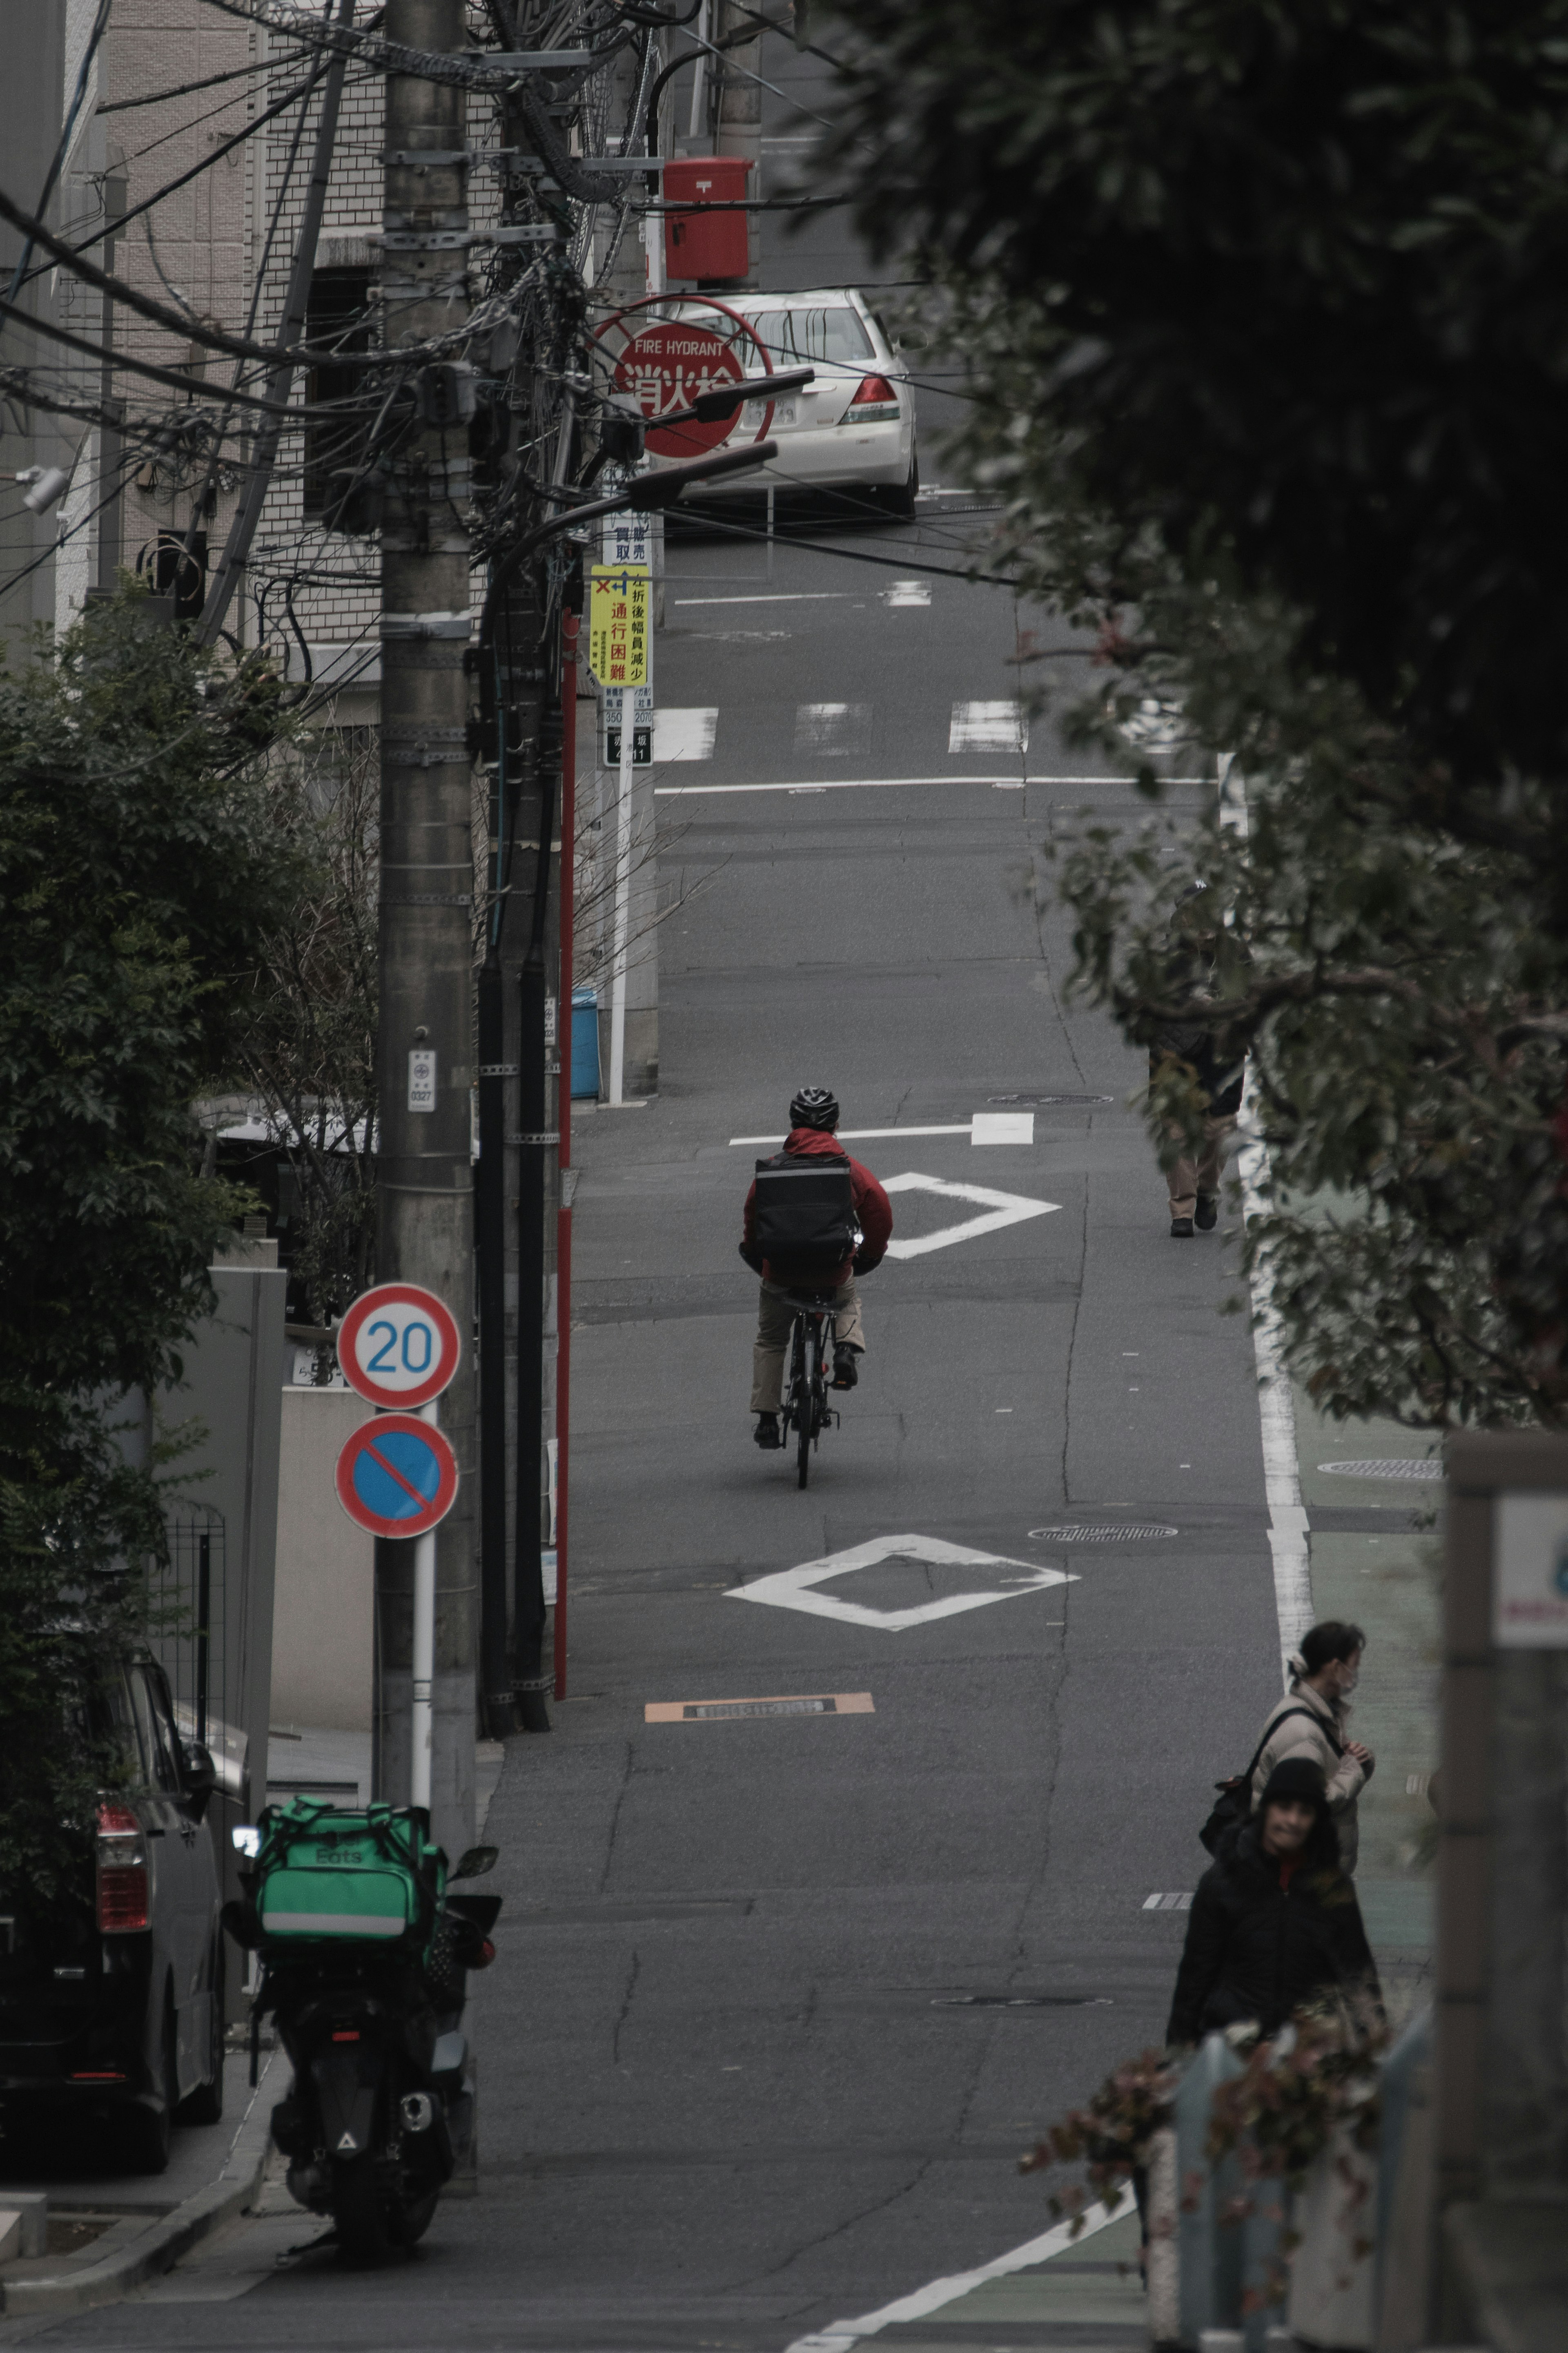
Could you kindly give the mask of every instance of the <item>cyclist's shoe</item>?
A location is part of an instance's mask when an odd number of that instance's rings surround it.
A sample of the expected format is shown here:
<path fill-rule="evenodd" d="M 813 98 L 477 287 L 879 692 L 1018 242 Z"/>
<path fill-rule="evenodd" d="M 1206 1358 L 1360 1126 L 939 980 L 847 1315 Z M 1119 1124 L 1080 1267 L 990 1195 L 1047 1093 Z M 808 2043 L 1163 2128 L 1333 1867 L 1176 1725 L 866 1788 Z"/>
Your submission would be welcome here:
<path fill-rule="evenodd" d="M 837 1345 L 832 1388 L 838 1390 L 852 1389 L 858 1383 L 858 1357 L 861 1351 L 851 1344 Z"/>
<path fill-rule="evenodd" d="M 766 1450 L 777 1450 L 783 1442 L 777 1412 L 763 1412 L 758 1415 L 754 1439 L 758 1447 Z"/>

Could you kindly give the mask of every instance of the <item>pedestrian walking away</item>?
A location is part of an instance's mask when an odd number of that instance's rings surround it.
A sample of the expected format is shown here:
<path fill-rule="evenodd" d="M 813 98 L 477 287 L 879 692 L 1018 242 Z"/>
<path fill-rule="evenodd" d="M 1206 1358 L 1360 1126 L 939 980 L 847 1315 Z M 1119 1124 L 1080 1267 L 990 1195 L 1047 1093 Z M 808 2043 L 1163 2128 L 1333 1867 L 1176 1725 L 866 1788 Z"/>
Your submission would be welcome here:
<path fill-rule="evenodd" d="M 1195 2046 L 1206 2034 L 1250 2021 L 1269 2037 L 1304 2005 L 1336 1998 L 1381 2009 L 1381 1993 L 1353 1884 L 1340 1864 L 1338 1838 L 1321 1769 L 1306 1758 L 1291 1758 L 1271 1772 L 1256 1814 L 1229 1833 L 1195 1892 L 1166 2032 L 1168 2046 Z"/>
<path fill-rule="evenodd" d="M 1150 1038 L 1150 1090 L 1180 1076 L 1197 1091 L 1202 1127 L 1194 1134 L 1189 1117 L 1164 1121 L 1159 1162 L 1166 1176 L 1173 1239 L 1215 1229 L 1224 1166 L 1236 1139 L 1245 1079 L 1245 1050 L 1233 1046 L 1223 1030 L 1202 1018 L 1202 1009 L 1213 1000 L 1217 976 L 1218 939 L 1204 896 L 1208 885 L 1198 881 L 1184 894 L 1176 910 L 1167 983 L 1172 997 L 1189 1003 L 1196 1018 L 1158 1023 Z"/>
<path fill-rule="evenodd" d="M 790 1289 L 805 1283 L 833 1299 L 835 1351 L 834 1388 L 855 1388 L 866 1343 L 857 1278 L 881 1263 L 893 1231 L 892 1209 L 888 1196 L 870 1171 L 843 1151 L 836 1135 L 841 1110 L 836 1097 L 825 1088 L 807 1088 L 798 1092 L 790 1103 L 790 1128 L 781 1154 L 757 1165 L 759 1176 L 807 1165 L 847 1173 L 849 1198 L 830 1243 L 815 1250 L 792 1249 L 781 1235 L 774 1210 L 760 1220 L 755 1178 L 745 1199 L 741 1256 L 762 1277 L 751 1400 L 756 1444 L 765 1449 L 779 1447 L 784 1364 L 796 1310 Z"/>
<path fill-rule="evenodd" d="M 1256 1807 L 1274 1768 L 1289 1759 L 1306 1758 L 1321 1769 L 1338 1835 L 1342 1867 L 1354 1873 L 1359 1851 L 1358 1796 L 1374 1771 L 1375 1759 L 1370 1748 L 1346 1735 L 1350 1696 L 1356 1689 L 1365 1638 L 1358 1625 L 1331 1620 L 1312 1627 L 1290 1659 L 1292 1686 L 1268 1718 L 1252 1777 L 1251 1800 Z"/>

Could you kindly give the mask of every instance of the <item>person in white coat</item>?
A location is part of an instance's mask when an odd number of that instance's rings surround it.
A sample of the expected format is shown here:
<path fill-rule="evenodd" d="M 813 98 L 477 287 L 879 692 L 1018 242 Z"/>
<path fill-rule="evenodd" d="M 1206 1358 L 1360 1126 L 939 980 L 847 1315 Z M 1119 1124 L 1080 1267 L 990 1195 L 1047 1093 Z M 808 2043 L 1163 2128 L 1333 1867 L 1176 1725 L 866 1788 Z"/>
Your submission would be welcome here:
<path fill-rule="evenodd" d="M 1357 1799 L 1373 1771 L 1375 1760 L 1370 1749 L 1346 1733 L 1350 1696 L 1356 1688 L 1365 1638 L 1362 1629 L 1349 1622 L 1330 1620 L 1312 1627 L 1289 1662 L 1293 1674 L 1290 1690 L 1270 1714 L 1252 1778 L 1252 1802 L 1255 1811 L 1273 1770 L 1287 1759 L 1305 1758 L 1321 1767 L 1339 1841 L 1342 1868 L 1354 1871 L 1358 1848 Z"/>

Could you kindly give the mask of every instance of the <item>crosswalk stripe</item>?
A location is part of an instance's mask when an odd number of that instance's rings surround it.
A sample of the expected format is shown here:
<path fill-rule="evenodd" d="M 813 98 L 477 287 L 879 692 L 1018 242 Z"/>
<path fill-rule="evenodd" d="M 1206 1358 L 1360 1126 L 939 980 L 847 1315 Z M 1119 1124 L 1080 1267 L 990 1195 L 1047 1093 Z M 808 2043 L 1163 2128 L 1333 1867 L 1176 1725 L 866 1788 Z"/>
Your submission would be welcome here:
<path fill-rule="evenodd" d="M 1026 750 L 1028 738 L 1027 721 L 1016 700 L 956 702 L 952 703 L 948 750 L 952 754 L 985 748 L 1002 748 L 1018 751 Z"/>
<path fill-rule="evenodd" d="M 704 761 L 712 758 L 719 716 L 719 707 L 655 708 L 654 719 L 653 759 L 656 765 L 672 762 Z"/>

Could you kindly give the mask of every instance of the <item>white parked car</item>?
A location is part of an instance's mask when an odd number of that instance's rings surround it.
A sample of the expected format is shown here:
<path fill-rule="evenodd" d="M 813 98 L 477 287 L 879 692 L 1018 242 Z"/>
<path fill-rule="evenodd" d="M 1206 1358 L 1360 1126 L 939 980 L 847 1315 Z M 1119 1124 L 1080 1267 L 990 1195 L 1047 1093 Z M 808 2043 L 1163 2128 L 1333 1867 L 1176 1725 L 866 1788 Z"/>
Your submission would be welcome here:
<path fill-rule="evenodd" d="M 779 371 L 811 364 L 816 381 L 775 402 L 768 436 L 779 443 L 779 456 L 769 467 L 700 493 L 703 498 L 755 494 L 759 486 L 875 495 L 868 503 L 906 517 L 913 516 L 919 482 L 913 396 L 903 362 L 865 298 L 854 288 L 773 294 L 744 293 L 723 298 L 755 331 Z M 733 440 L 735 447 L 761 428 L 765 405 L 748 404 Z"/>

